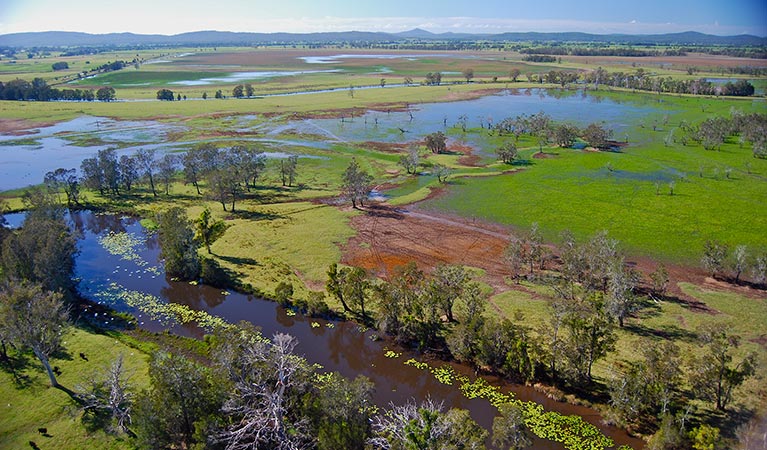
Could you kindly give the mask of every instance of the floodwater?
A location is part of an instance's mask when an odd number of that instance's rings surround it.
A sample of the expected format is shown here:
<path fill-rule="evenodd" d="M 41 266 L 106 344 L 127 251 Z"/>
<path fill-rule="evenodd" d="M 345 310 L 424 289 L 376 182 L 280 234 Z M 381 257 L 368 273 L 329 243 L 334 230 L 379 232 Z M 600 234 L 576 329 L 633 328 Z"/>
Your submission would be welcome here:
<path fill-rule="evenodd" d="M 160 156 L 166 152 L 178 152 L 201 141 L 173 141 L 169 139 L 170 134 L 189 131 L 185 126 L 154 121 L 119 121 L 102 117 L 81 116 L 71 120 L 33 130 L 22 136 L 0 134 L 0 191 L 21 188 L 42 183 L 45 173 L 61 168 L 79 168 L 84 159 L 96 156 L 100 149 L 115 148 L 118 157 L 124 154 L 133 154 L 138 149 L 155 149 Z M 274 137 L 240 139 L 263 144 L 265 158 L 284 158 L 288 153 L 286 149 L 299 147 L 328 148 L 330 144 L 323 142 L 285 140 Z M 247 122 L 256 116 L 243 117 L 234 122 L 233 128 L 240 130 L 248 130 Z M 223 137 L 218 139 L 209 139 L 205 142 L 227 139 Z M 313 156 L 301 155 L 308 158 Z"/>
<path fill-rule="evenodd" d="M 285 153 L 287 148 L 305 147 L 328 149 L 331 143 L 386 142 L 407 142 L 420 140 L 427 134 L 437 131 L 455 130 L 464 119 L 468 127 L 487 126 L 521 114 L 531 115 L 543 111 L 557 121 L 570 121 L 582 126 L 592 122 L 605 122 L 617 139 L 622 139 L 639 120 L 658 111 L 651 103 L 618 102 L 591 95 L 587 92 L 534 89 L 510 90 L 472 100 L 410 105 L 407 111 L 364 111 L 338 119 L 306 119 L 282 123 L 268 122 L 252 126 L 247 124 L 255 115 L 245 115 L 243 120 L 233 120 L 231 124 L 222 123 L 216 130 L 254 131 L 265 136 L 242 139 L 263 144 L 275 153 Z M 75 119 L 35 130 L 27 135 L 0 135 L 0 191 L 19 188 L 42 182 L 45 173 L 60 168 L 78 168 L 83 159 L 94 156 L 100 148 L 119 147 L 118 154 L 131 153 L 138 148 L 156 149 L 160 151 L 180 151 L 200 141 L 171 141 L 168 136 L 188 131 L 187 126 L 151 121 L 121 121 L 100 117 L 81 116 Z M 495 148 L 490 144 L 488 133 L 471 133 L 451 140 L 472 147 L 481 156 L 494 157 Z M 289 132 L 316 136 L 316 139 L 303 140 L 291 137 L 287 140 L 280 139 L 280 134 Z"/>
<path fill-rule="evenodd" d="M 463 120 L 469 128 L 490 126 L 508 118 L 524 114 L 531 115 L 542 111 L 558 122 L 568 121 L 580 126 L 595 122 L 604 122 L 609 129 L 613 130 L 615 139 L 623 139 L 631 126 L 647 115 L 657 113 L 658 109 L 648 104 L 624 103 L 592 95 L 584 91 L 549 91 L 542 89 L 524 89 L 520 90 L 505 90 L 498 94 L 485 96 L 478 99 L 445 103 L 434 103 L 416 104 L 409 106 L 407 111 L 369 111 L 353 116 L 349 114 L 341 119 L 313 119 L 289 122 L 289 126 L 300 132 L 328 137 L 344 142 L 404 142 L 420 140 L 429 133 L 459 128 Z M 472 133 L 454 140 L 461 144 L 474 147 L 480 155 L 494 156 L 495 148 L 489 144 L 488 134 Z"/>
<path fill-rule="evenodd" d="M 377 59 L 390 60 L 401 59 L 410 61 L 414 61 L 423 58 L 440 58 L 463 59 L 479 59 L 480 57 L 473 55 L 441 54 L 382 54 L 343 54 L 324 56 L 306 56 L 297 58 L 308 64 L 331 64 L 340 63 L 344 60 L 355 59 Z"/>
<path fill-rule="evenodd" d="M 126 289 L 154 295 L 163 301 L 184 304 L 195 310 L 202 310 L 233 323 L 244 320 L 259 326 L 267 338 L 278 332 L 291 334 L 299 340 L 296 351 L 310 362 L 319 364 L 327 371 L 337 371 L 349 378 L 364 375 L 376 383 L 375 402 L 379 405 L 402 404 L 412 398 L 419 400 L 430 398 L 444 402 L 446 407 L 465 408 L 484 427 L 490 429 L 496 410 L 486 399 L 466 399 L 457 387 L 442 384 L 426 371 L 402 363 L 412 357 L 423 360 L 422 356 L 381 340 L 374 340 L 374 331 L 360 329 L 353 323 L 310 318 L 291 314 L 279 305 L 255 297 L 187 283 L 169 281 L 163 274 L 156 238 L 146 234 L 135 218 L 85 212 L 77 212 L 69 215 L 73 225 L 82 235 L 76 269 L 81 291 L 86 297 L 98 300 L 97 294 L 113 282 Z M 637 449 L 642 447 L 642 441 L 631 438 L 619 429 L 602 425 L 600 416 L 592 409 L 555 402 L 528 387 L 506 384 L 494 377 L 485 377 L 491 384 L 502 387 L 504 392 L 513 391 L 518 399 L 541 403 L 546 409 L 568 414 L 576 414 L 596 425 L 618 445 L 627 444 Z M 200 338 L 204 332 L 195 325 L 163 324 L 148 317 L 142 312 L 119 303 L 111 305 L 115 309 L 133 314 L 144 328 L 157 332 L 165 330 L 181 335 Z M 111 232 L 128 232 L 137 242 L 133 258 L 129 260 L 108 253 L 98 242 L 98 237 Z M 562 445 L 537 438 L 534 449 L 562 449 Z M 449 364 L 459 373 L 475 379 L 473 371 L 465 365 Z M 384 355 L 387 348 L 403 353 L 399 358 L 389 358 Z M 9 222 L 18 226 L 22 215 L 9 215 Z M 439 361 L 427 361 L 437 367 L 445 363 Z M 92 319 L 100 320 L 96 314 Z"/>
<path fill-rule="evenodd" d="M 196 86 L 224 83 L 236 83 L 270 78 L 292 76 L 296 76 L 319 73 L 331 73 L 340 72 L 340 69 L 335 69 L 331 70 L 318 70 L 296 71 L 264 71 L 236 72 L 225 75 L 227 76 L 176 81 L 169 83 L 173 85 Z"/>

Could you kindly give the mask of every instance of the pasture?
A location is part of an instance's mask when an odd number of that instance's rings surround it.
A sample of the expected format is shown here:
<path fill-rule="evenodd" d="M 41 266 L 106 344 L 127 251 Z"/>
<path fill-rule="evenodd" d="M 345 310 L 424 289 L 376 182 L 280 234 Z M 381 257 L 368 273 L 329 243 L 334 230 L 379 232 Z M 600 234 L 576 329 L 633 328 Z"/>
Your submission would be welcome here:
<path fill-rule="evenodd" d="M 603 229 L 619 242 L 629 261 L 647 274 L 660 260 L 672 267 L 671 295 L 658 304 L 645 303 L 618 333 L 617 351 L 595 366 L 595 377 L 604 383 L 614 366 L 635 359 L 637 343 L 671 339 L 691 354 L 698 351 L 695 334 L 704 324 L 726 324 L 744 340 L 737 356 L 756 350 L 760 364 L 767 363 L 764 347 L 765 291 L 706 279 L 698 267 L 704 243 L 708 240 L 747 246 L 752 257 L 767 251 L 767 160 L 753 157 L 751 145 L 731 136 L 718 150 L 705 150 L 699 143 L 674 141 L 683 125 L 737 112 L 767 114 L 764 95 L 743 99 L 645 93 L 575 84 L 561 90 L 557 85 L 526 81 L 525 75 L 558 70 L 587 71 L 601 65 L 612 71 L 644 68 L 656 76 L 689 77 L 685 65 L 696 65 L 701 76 L 721 76 L 722 69 L 745 64 L 742 59 L 694 55 L 674 58 L 567 57 L 550 64 L 526 63 L 522 54 L 510 50 L 459 52 L 285 48 L 183 49 L 112 53 L 62 58 L 55 56 L 0 64 L 0 81 L 39 75 L 53 84 L 90 66 L 137 57 L 143 63 L 67 84 L 79 88 L 115 87 L 118 102 L 1 102 L 0 129 L 14 138 L 0 143 L 4 151 L 32 153 L 55 138 L 60 151 L 117 147 L 126 153 L 152 144 L 163 152 L 180 153 L 204 141 L 223 147 L 246 144 L 271 153 L 300 155 L 296 186 L 282 187 L 278 170 L 279 155 L 269 159 L 255 189 L 243 192 L 236 212 L 226 212 L 209 196 L 201 196 L 177 173 L 168 195 L 152 196 L 144 182 L 132 192 L 113 199 L 85 190 L 87 205 L 150 217 L 174 204 L 184 206 L 192 219 L 207 205 L 230 229 L 212 246 L 213 258 L 242 284 L 271 296 L 280 282 L 291 282 L 296 300 L 323 290 L 328 265 L 339 262 L 362 266 L 383 277 L 396 265 L 413 259 L 427 270 L 444 261 L 470 267 L 489 294 L 488 314 L 524 321 L 532 327 L 548 323 L 551 288 L 534 282 L 512 283 L 503 257 L 507 236 L 524 234 L 537 222 L 548 244 L 557 245 L 562 230 L 571 230 L 580 242 Z M 521 113 L 531 115 L 549 107 L 558 123 L 603 123 L 623 145 L 614 151 L 557 147 L 547 142 L 540 150 L 534 137 L 525 133 L 516 142 L 521 157 L 514 165 L 497 162 L 496 149 L 514 137 L 491 132 L 488 123 Z M 383 195 L 372 208 L 353 209 L 340 197 L 341 175 L 353 157 L 373 176 L 376 192 Z M 30 415 L 0 431 L 0 442 L 13 446 L 32 438 L 40 417 Z M 83 117 L 95 119 L 95 127 L 38 137 L 33 130 Z M 764 402 L 763 379 L 749 381 L 743 406 L 761 408 Z M 423 143 L 426 133 L 442 130 L 448 137 L 446 154 L 432 154 Z M 410 146 L 417 146 L 421 160 L 417 175 L 408 175 L 397 162 Z M 73 420 L 63 414 L 62 398 L 49 406 L 58 413 L 50 430 L 62 429 Z M 34 402 L 3 382 L 0 392 L 26 407 Z M 149 138 L 136 138 L 136 130 L 119 129 L 133 120 L 146 121 L 129 127 L 160 130 Z M 233 87 L 252 82 L 254 98 L 231 98 Z M 155 101 L 156 91 L 165 87 L 188 100 Z M 21 186 L 3 194 L 13 209 L 21 208 Z M 442 72 L 443 86 L 421 85 L 428 72 Z M 444 184 L 433 173 L 437 163 L 452 171 Z M 49 63 L 69 60 L 70 70 L 53 73 Z M 94 347 L 102 337 L 84 334 L 77 339 Z M 85 370 L 73 361 L 61 361 L 63 370 Z M 511 69 L 520 69 L 519 82 L 508 81 Z M 146 369 L 141 354 L 133 363 L 139 372 Z M 81 437 L 73 436 L 64 446 L 79 447 Z M 474 78 L 468 83 L 461 72 L 473 68 Z M 483 109 L 495 102 L 502 106 L 491 113 Z M 98 128 L 100 119 L 115 129 Z M 35 381 L 35 396 L 45 388 Z M 330 306 L 338 312 L 339 304 L 328 298 Z M 753 81 L 764 90 L 766 79 Z M 219 89 L 225 98 L 212 98 Z M 464 115 L 465 130 L 457 125 Z"/>

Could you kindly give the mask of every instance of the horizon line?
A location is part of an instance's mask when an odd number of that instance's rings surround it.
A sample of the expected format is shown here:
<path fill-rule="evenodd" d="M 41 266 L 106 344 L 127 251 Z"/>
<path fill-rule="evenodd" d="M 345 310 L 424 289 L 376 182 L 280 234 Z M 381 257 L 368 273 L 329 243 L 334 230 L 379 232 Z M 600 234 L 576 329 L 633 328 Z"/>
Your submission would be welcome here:
<path fill-rule="evenodd" d="M 416 27 L 411 29 L 397 32 L 390 32 L 378 30 L 351 29 L 339 31 L 237 31 L 214 29 L 201 29 L 170 34 L 125 31 L 107 32 L 96 32 L 64 30 L 21 31 L 0 34 L 0 37 L 12 35 L 38 33 L 76 33 L 96 36 L 130 34 L 140 36 L 155 36 L 172 37 L 181 35 L 207 32 L 241 34 L 264 34 L 269 35 L 280 34 L 303 35 L 361 33 L 381 34 L 394 36 L 415 31 L 421 31 L 437 36 L 451 35 L 482 36 L 497 36 L 507 34 L 580 34 L 598 36 L 658 36 L 694 33 L 708 36 L 725 37 L 751 36 L 759 38 L 767 38 L 767 35 L 762 35 L 746 33 L 734 34 L 715 34 L 698 31 L 691 29 L 684 31 L 679 31 L 659 33 L 645 33 L 613 32 L 601 33 L 578 31 L 511 31 L 489 32 L 480 33 L 463 31 L 457 32 L 450 31 L 434 32 L 421 27 Z"/>

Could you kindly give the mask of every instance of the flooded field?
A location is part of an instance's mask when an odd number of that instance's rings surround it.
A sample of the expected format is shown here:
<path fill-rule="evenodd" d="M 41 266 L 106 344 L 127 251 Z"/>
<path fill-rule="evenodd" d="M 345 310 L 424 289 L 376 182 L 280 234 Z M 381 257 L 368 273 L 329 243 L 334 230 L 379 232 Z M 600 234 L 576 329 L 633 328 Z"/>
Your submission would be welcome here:
<path fill-rule="evenodd" d="M 541 89 L 506 90 L 499 94 L 465 101 L 411 105 L 407 111 L 369 111 L 357 116 L 349 115 L 336 119 L 303 119 L 299 121 L 252 123 L 258 116 L 252 115 L 210 129 L 216 131 L 246 131 L 264 135 L 260 137 L 241 139 L 266 145 L 265 151 L 280 153 L 302 147 L 328 148 L 328 142 L 344 143 L 377 142 L 392 143 L 418 141 L 431 132 L 443 130 L 455 130 L 464 122 L 468 127 L 489 126 L 505 118 L 544 111 L 556 121 L 572 121 L 581 126 L 594 122 L 606 122 L 618 139 L 628 132 L 630 126 L 650 114 L 657 113 L 658 109 L 649 104 L 622 103 L 581 92 L 551 92 Z M 119 121 L 101 117 L 82 116 L 73 120 L 33 130 L 24 135 L 0 135 L 0 191 L 24 187 L 41 182 L 45 173 L 58 168 L 78 168 L 83 159 L 94 156 L 98 150 L 111 147 L 119 148 L 118 153 L 131 153 L 137 148 L 153 148 L 165 151 L 180 151 L 200 141 L 169 138 L 190 131 L 189 125 L 154 121 Z M 453 133 L 451 139 L 474 148 L 478 154 L 488 157 L 493 153 L 484 134 L 457 135 Z M 306 135 L 313 139 L 280 138 L 284 133 Z"/>

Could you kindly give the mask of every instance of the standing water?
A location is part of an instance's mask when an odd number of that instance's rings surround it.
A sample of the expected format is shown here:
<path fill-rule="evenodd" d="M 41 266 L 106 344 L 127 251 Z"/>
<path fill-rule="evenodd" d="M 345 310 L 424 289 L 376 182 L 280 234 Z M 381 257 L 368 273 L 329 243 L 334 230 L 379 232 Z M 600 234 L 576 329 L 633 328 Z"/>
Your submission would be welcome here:
<path fill-rule="evenodd" d="M 299 340 L 296 352 L 327 371 L 337 371 L 350 379 L 362 374 L 372 380 L 376 387 L 374 401 L 379 405 L 402 404 L 413 398 L 420 401 L 428 397 L 444 402 L 445 407 L 467 409 L 479 424 L 489 430 L 497 411 L 485 398 L 467 399 L 456 386 L 443 384 L 426 371 L 403 363 L 412 357 L 435 367 L 446 365 L 441 361 L 430 360 L 377 338 L 374 331 L 362 329 L 354 323 L 307 318 L 266 300 L 206 286 L 168 280 L 162 269 L 156 237 L 146 233 L 135 218 L 82 212 L 70 215 L 72 222 L 81 235 L 76 269 L 83 295 L 121 311 L 132 313 L 143 328 L 157 332 L 167 330 L 180 335 L 201 338 L 205 330 L 193 323 L 180 324 L 162 317 L 148 317 L 145 309 L 128 306 L 145 304 L 152 299 L 162 304 L 185 305 L 195 311 L 203 311 L 233 324 L 244 320 L 259 326 L 267 338 L 278 332 L 291 334 Z M 594 409 L 552 401 L 529 387 L 508 384 L 495 377 L 485 377 L 488 382 L 524 401 L 533 401 L 543 405 L 546 410 L 581 416 L 615 441 L 616 445 L 627 444 L 637 449 L 643 446 L 642 441 L 630 437 L 622 430 L 601 424 L 601 417 Z M 561 444 L 536 438 L 534 449 L 562 449 Z M 474 379 L 475 375 L 469 367 L 452 363 L 450 365 L 456 373 Z M 104 295 L 109 292 L 132 293 L 128 296 Z M 114 298 L 131 299 L 125 303 Z M 13 224 L 18 223 L 17 217 L 11 217 Z"/>

